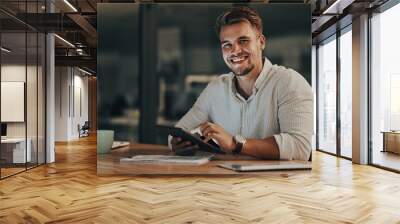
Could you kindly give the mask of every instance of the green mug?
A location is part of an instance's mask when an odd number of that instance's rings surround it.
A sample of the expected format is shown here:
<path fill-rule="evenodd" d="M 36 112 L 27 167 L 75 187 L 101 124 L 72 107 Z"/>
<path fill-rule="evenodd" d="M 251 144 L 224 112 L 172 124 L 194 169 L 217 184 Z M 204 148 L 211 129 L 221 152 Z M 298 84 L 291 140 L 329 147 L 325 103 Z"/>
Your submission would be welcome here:
<path fill-rule="evenodd" d="M 112 147 L 114 140 L 114 130 L 97 130 L 97 153 L 100 154 L 109 153 Z"/>

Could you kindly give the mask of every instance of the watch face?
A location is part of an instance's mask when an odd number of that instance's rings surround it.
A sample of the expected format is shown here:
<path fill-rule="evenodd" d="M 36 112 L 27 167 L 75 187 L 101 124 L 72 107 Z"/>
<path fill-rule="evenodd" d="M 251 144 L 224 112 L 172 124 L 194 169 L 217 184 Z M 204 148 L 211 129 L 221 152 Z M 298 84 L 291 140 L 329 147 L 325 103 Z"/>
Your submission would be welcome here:
<path fill-rule="evenodd" d="M 246 141 L 246 139 L 241 135 L 236 135 L 235 137 L 235 141 L 238 143 L 244 144 Z"/>
<path fill-rule="evenodd" d="M 243 136 L 239 135 L 236 135 L 235 137 L 234 135 L 234 139 L 236 143 L 236 146 L 234 150 L 233 149 L 233 154 L 240 154 L 246 141 L 246 140 Z"/>

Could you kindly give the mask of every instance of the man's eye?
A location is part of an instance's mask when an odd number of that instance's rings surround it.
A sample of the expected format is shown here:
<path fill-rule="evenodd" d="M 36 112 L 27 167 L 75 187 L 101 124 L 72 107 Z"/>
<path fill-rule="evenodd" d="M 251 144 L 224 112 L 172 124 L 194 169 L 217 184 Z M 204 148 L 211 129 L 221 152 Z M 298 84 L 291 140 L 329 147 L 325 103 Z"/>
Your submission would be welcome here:
<path fill-rule="evenodd" d="M 226 49 L 230 49 L 232 45 L 230 44 L 225 44 L 221 46 L 223 47 L 221 48 Z"/>
<path fill-rule="evenodd" d="M 242 44 L 246 44 L 250 41 L 246 39 L 242 39 L 244 40 L 240 40 L 239 43 Z"/>

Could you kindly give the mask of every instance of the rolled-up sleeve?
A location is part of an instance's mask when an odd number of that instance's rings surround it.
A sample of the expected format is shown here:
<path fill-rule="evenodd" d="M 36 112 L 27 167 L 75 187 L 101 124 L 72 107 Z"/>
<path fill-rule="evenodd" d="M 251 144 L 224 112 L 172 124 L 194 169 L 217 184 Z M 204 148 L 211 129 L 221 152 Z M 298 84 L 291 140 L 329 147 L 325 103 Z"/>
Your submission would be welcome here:
<path fill-rule="evenodd" d="M 313 94 L 310 86 L 304 78 L 294 71 L 290 70 L 291 72 L 286 76 L 281 78 L 280 82 L 278 82 L 278 120 L 280 128 L 280 134 L 273 135 L 279 148 L 280 158 L 282 160 L 308 160 L 312 149 L 311 144 L 313 132 Z"/>

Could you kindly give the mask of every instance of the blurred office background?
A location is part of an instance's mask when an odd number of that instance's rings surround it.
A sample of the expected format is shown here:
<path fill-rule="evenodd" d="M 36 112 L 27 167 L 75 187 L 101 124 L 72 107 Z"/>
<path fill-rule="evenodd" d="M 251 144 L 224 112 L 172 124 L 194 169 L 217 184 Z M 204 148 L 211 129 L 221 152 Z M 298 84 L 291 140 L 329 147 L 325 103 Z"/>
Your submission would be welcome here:
<path fill-rule="evenodd" d="M 117 140 L 129 140 L 133 142 L 159 143 L 166 144 L 166 133 L 161 133 L 155 128 L 155 124 L 173 125 L 188 111 L 207 84 L 215 77 L 229 71 L 222 58 L 219 39 L 215 32 L 214 27 L 216 18 L 234 4 L 98 4 L 98 28 L 99 32 L 98 53 L 98 119 L 99 129 L 115 129 Z M 245 4 L 257 10 L 263 19 L 264 27 L 264 34 L 267 39 L 267 44 L 264 54 L 274 64 L 282 65 L 294 69 L 304 76 L 311 83 L 311 23 L 310 6 L 305 4 L 273 4 L 269 5 L 261 4 Z"/>

